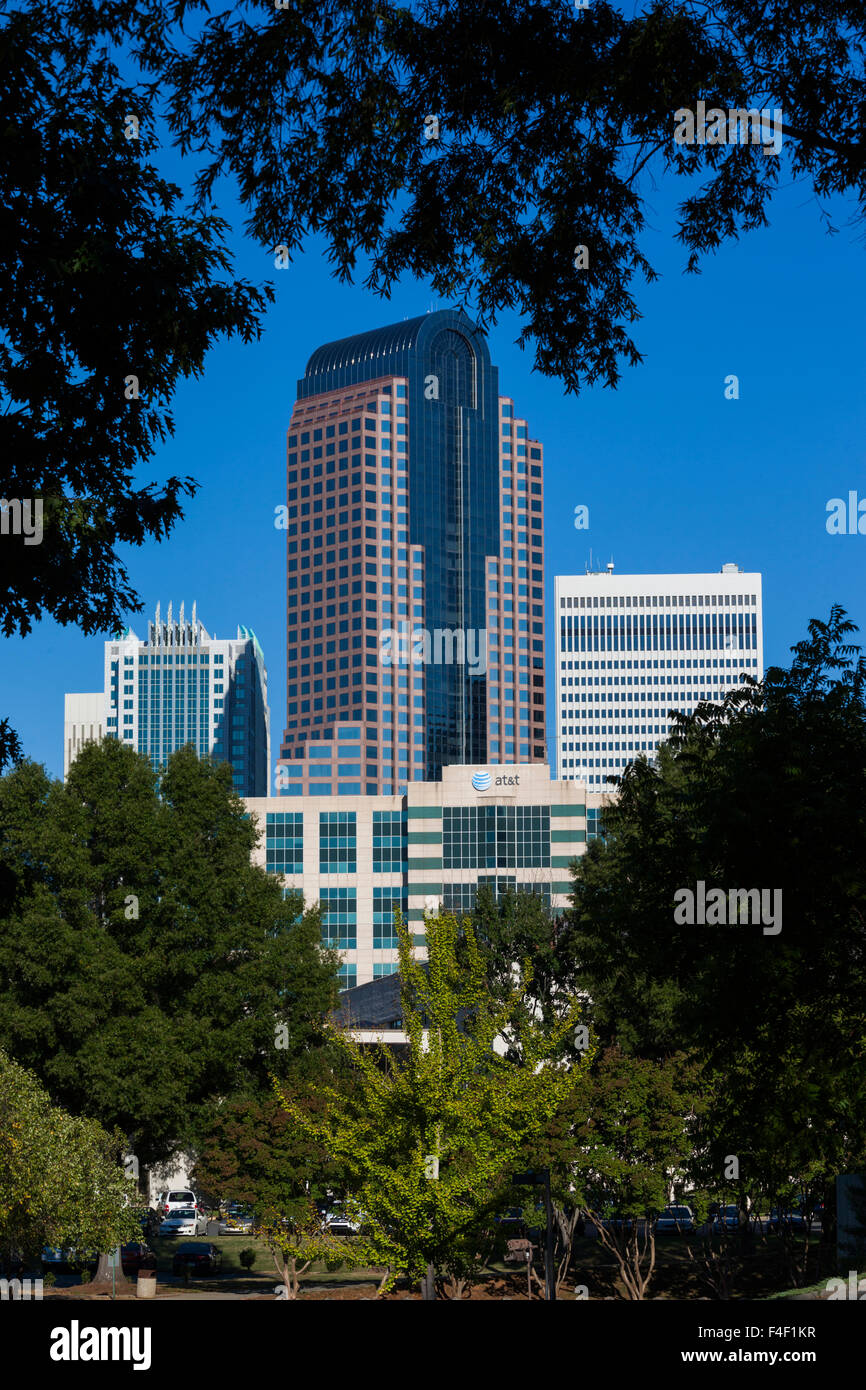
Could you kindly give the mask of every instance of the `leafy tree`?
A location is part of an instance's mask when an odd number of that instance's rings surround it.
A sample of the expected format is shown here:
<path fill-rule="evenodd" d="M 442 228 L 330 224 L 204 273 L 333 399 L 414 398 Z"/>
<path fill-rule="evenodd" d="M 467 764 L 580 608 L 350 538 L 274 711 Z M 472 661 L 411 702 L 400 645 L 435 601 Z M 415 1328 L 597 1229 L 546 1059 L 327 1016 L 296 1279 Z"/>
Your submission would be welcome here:
<path fill-rule="evenodd" d="M 837 606 L 826 623 L 813 619 L 789 669 L 771 668 L 761 686 L 745 677 L 742 690 L 681 719 L 653 770 L 642 759 L 625 771 L 617 802 L 606 810 L 607 843 L 596 843 L 575 867 L 573 905 L 580 983 L 592 1000 L 592 1021 L 603 1039 L 650 1059 L 680 1050 L 701 1063 L 714 1100 L 701 1126 L 694 1172 L 700 1186 L 720 1185 L 732 1158 L 738 1160 L 740 1200 L 796 1185 L 832 1187 L 833 1175 L 861 1166 L 866 1148 L 866 1011 L 864 1005 L 866 934 L 864 771 L 866 764 L 866 666 L 858 648 L 848 640 L 855 627 Z M 710 887 L 782 890 L 781 932 L 766 935 L 761 925 L 690 925 L 675 920 L 676 893 L 701 881 Z"/>
<path fill-rule="evenodd" d="M 311 1198 L 301 1197 L 291 1203 L 288 1214 L 284 1206 L 265 1212 L 258 1226 L 258 1234 L 268 1243 L 277 1272 L 283 1283 L 283 1298 L 294 1301 L 299 1296 L 302 1278 L 314 1262 L 323 1262 L 329 1271 L 355 1263 L 352 1250 L 342 1241 L 323 1229 L 322 1220 Z"/>
<path fill-rule="evenodd" d="M 15 1059 L 35 1072 L 58 1104 L 122 1130 L 142 1164 L 151 1164 L 196 1141 L 220 1099 L 265 1088 L 268 1075 L 289 1068 L 291 1059 L 316 1046 L 321 1017 L 337 1000 L 337 956 L 322 949 L 318 914 L 305 912 L 299 894 L 284 900 L 279 882 L 249 862 L 258 832 L 232 788 L 229 768 L 199 760 L 190 746 L 173 755 L 158 788 L 149 760 L 113 739 L 86 747 L 73 764 L 65 784 L 50 780 L 41 767 L 26 761 L 0 780 L 0 1042 Z M 287 1047 L 278 1047 L 281 1026 L 285 1025 Z"/>
<path fill-rule="evenodd" d="M 640 315 L 632 281 L 657 278 L 644 246 L 648 202 L 659 183 L 680 193 L 674 228 L 690 270 L 727 240 L 764 224 L 779 179 L 798 178 L 822 201 L 842 193 L 862 212 L 866 188 L 862 117 L 865 89 L 861 0 L 827 2 L 655 0 L 631 15 L 607 0 L 594 0 L 583 12 L 559 0 L 516 0 L 492 10 L 486 0 L 312 5 L 288 0 L 283 9 L 238 2 L 200 23 L 204 0 L 127 5 L 71 0 L 61 7 L 79 23 L 129 41 L 166 98 L 170 127 L 183 152 L 200 151 L 206 161 L 196 180 L 203 207 L 227 170 L 236 178 L 251 232 L 263 246 L 297 248 L 310 232 L 324 237 L 338 277 L 349 279 L 361 260 L 370 263 L 364 283 L 384 295 L 406 273 L 429 282 L 443 299 L 471 302 L 488 322 L 503 310 L 516 310 L 524 324 L 520 342 L 534 341 L 536 366 L 576 389 L 585 382 L 617 383 L 621 364 L 641 361 L 631 328 Z M 758 145 L 675 144 L 674 112 L 699 100 L 723 109 L 780 108 L 783 158 L 767 158 Z M 575 270 L 576 244 L 588 247 L 588 267 Z"/>
<path fill-rule="evenodd" d="M 695 1146 L 695 1123 L 705 1108 L 697 1069 L 681 1056 L 652 1060 L 628 1055 L 615 1046 L 596 1053 L 590 1066 L 582 1071 L 579 1084 L 526 1152 L 531 1165 L 549 1165 L 555 1218 L 554 1229 L 558 1288 L 565 1282 L 573 1256 L 573 1242 L 583 1222 L 592 1221 L 601 1244 L 615 1260 L 628 1299 L 643 1299 L 655 1270 L 654 1217 L 667 1205 L 671 1187 L 686 1171 Z"/>
<path fill-rule="evenodd" d="M 370 1052 L 343 1033 L 334 1036 L 358 1070 L 359 1095 L 349 1099 L 331 1086 L 321 1090 L 328 1104 L 323 1119 L 314 1118 L 282 1087 L 277 1092 L 295 1124 L 322 1144 L 348 1170 L 355 1208 L 363 1216 L 366 1250 L 371 1262 L 389 1268 L 386 1289 L 402 1274 L 415 1281 L 424 1278 L 428 1265 L 438 1270 L 438 1288 L 444 1293 L 473 1276 L 480 1231 L 496 1210 L 513 1164 L 530 1137 L 537 1134 L 576 1084 L 581 1070 L 551 1062 L 551 1036 L 540 1028 L 523 1030 L 523 1062 L 516 1064 L 494 1051 L 494 1043 L 522 996 L 524 983 L 518 981 L 504 1009 L 491 1001 L 471 924 L 463 923 L 463 950 L 456 949 L 461 930 L 452 915 L 426 918 L 428 965 L 416 961 L 406 928 L 398 921 L 403 1021 L 408 1040 L 405 1059 L 396 1057 L 388 1049 Z M 559 1024 L 562 1035 L 574 1025 L 568 1015 Z M 553 1056 L 560 1038 L 553 1036 Z"/>
<path fill-rule="evenodd" d="M 324 1148 L 321 1141 L 293 1123 L 285 1109 L 270 1091 L 260 1095 L 229 1098 L 220 1104 L 204 1136 L 195 1164 L 194 1179 L 201 1189 L 217 1197 L 249 1204 L 261 1216 L 266 1210 L 287 1212 L 292 1204 L 309 1195 L 319 1200 L 344 1191 L 345 1173 Z M 337 1077 L 329 1064 L 328 1049 L 300 1056 L 281 1080 L 281 1086 L 293 1096 L 295 1104 L 313 1117 L 322 1118 L 326 1108 L 320 1090 L 325 1080 L 343 1089 L 351 1085 L 351 1077 Z"/>
<path fill-rule="evenodd" d="M 328 1270 L 356 1264 L 359 1257 L 353 1246 L 325 1230 L 315 1201 L 342 1190 L 345 1173 L 323 1148 L 321 1142 L 296 1125 L 273 1094 L 228 1099 L 219 1106 L 205 1136 L 194 1167 L 193 1178 L 201 1189 L 221 1198 L 247 1203 L 254 1211 L 257 1236 L 267 1244 L 283 1287 L 283 1298 L 294 1300 L 299 1296 L 302 1280 L 314 1262 L 323 1262 Z M 342 1087 L 352 1084 L 349 1077 L 336 1078 L 329 1066 L 330 1048 L 300 1055 L 279 1084 L 292 1094 L 298 1107 L 309 1115 L 321 1117 L 326 1106 L 319 1090 L 326 1077 Z"/>
<path fill-rule="evenodd" d="M 0 159 L 0 230 L 6 252 L 0 262 L 0 496 L 43 501 L 43 537 L 36 546 L 7 538 L 0 550 L 0 631 L 25 634 L 43 613 L 90 633 L 122 626 L 125 613 L 142 608 L 115 546 L 163 539 L 182 515 L 182 499 L 196 491 L 191 478 L 137 484 L 135 479 L 173 428 L 169 402 L 181 378 L 201 374 L 207 348 L 221 336 L 257 337 L 258 315 L 271 295 L 232 278 L 223 219 L 178 213 L 180 190 L 160 176 L 150 159 L 156 149 L 151 88 L 126 85 L 98 37 L 68 23 L 60 9 L 2 4 L 0 16 L 0 116 L 5 134 Z M 130 114 L 140 123 L 130 139 Z"/>
<path fill-rule="evenodd" d="M 75 1117 L 53 1104 L 33 1075 L 0 1051 L 0 1255 L 7 1269 L 19 1259 L 35 1263 L 44 1245 L 66 1247 L 82 1252 L 112 1248 L 141 1234 L 134 1183 L 125 1177 L 120 1160 L 124 1146 L 123 1135 L 107 1133 L 95 1120 Z"/>
<path fill-rule="evenodd" d="M 474 939 L 484 964 L 487 986 L 493 999 L 501 1008 L 513 999 L 515 979 L 526 971 L 525 990 L 503 1034 L 510 1055 L 515 1061 L 521 1054 L 520 1030 L 530 1022 L 556 1031 L 563 1015 L 573 1013 L 577 970 L 573 950 L 573 930 L 567 916 L 554 917 L 544 899 L 537 893 L 507 890 L 498 901 L 490 886 L 479 888 L 471 916 Z M 563 1054 L 574 1060 L 580 1053 L 580 1040 L 570 1033 L 563 1041 Z"/>
<path fill-rule="evenodd" d="M 9 723 L 8 719 L 4 718 L 0 722 L 0 773 L 9 764 L 21 762 L 23 754 L 19 736 Z"/>

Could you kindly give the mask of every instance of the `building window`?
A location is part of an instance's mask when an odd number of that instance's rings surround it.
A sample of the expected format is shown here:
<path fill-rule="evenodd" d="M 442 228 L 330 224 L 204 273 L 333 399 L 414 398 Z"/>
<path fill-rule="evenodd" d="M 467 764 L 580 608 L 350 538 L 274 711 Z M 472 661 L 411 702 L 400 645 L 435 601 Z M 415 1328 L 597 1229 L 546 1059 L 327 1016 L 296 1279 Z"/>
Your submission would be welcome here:
<path fill-rule="evenodd" d="M 324 873 L 343 872 L 357 872 L 356 812 L 320 812 L 319 840 L 320 872 Z"/>
<path fill-rule="evenodd" d="M 407 844 L 404 832 L 403 814 L 399 811 L 373 812 L 373 872 L 392 871 L 400 872 L 404 868 L 407 857 Z"/>
<path fill-rule="evenodd" d="M 378 979 L 390 976 L 399 972 L 399 965 L 396 961 L 392 963 L 375 963 L 373 967 L 373 978 Z"/>
<path fill-rule="evenodd" d="M 373 949 L 396 948 L 398 943 L 394 919 L 395 912 L 399 911 L 404 922 L 407 914 L 406 900 L 400 887 L 377 887 L 373 891 L 374 896 L 373 909 Z"/>
<path fill-rule="evenodd" d="M 493 868 L 550 867 L 550 817 L 549 806 L 480 806 L 443 808 L 443 868 Z"/>
<path fill-rule="evenodd" d="M 269 873 L 298 874 L 303 873 L 303 813 L 266 813 L 266 868 Z"/>
<path fill-rule="evenodd" d="M 355 888 L 330 888 L 322 887 L 320 894 L 320 900 L 322 911 L 322 941 L 324 946 L 340 949 L 357 949 L 357 901 Z"/>

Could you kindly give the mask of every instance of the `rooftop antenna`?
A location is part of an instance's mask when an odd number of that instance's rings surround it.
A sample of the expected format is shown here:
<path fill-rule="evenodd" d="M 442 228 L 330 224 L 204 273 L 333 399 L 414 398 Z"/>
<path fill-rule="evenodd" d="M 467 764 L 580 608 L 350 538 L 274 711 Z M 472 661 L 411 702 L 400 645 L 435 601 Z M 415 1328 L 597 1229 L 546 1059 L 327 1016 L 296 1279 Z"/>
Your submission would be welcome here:
<path fill-rule="evenodd" d="M 612 574 L 614 570 L 614 561 L 612 556 L 606 567 L 609 574 Z"/>

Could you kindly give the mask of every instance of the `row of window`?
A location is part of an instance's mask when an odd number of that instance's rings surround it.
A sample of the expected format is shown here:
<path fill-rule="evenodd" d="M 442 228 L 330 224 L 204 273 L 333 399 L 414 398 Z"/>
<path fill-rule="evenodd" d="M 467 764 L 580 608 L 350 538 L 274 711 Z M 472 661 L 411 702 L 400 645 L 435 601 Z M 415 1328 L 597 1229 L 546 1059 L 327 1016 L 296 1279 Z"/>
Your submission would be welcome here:
<path fill-rule="evenodd" d="M 550 813 L 548 807 L 518 806 L 480 806 L 480 807 L 443 808 L 443 841 L 442 854 L 443 868 L 547 867 L 550 863 Z"/>
<path fill-rule="evenodd" d="M 628 595 L 600 597 L 596 596 L 579 597 L 569 596 L 560 598 L 560 609 L 611 608 L 699 607 L 710 608 L 756 606 L 756 594 L 735 593 L 723 595 L 700 596 L 676 595 Z"/>
<path fill-rule="evenodd" d="M 729 647 L 740 651 L 757 649 L 757 617 L 755 613 L 721 614 L 615 615 L 603 618 L 565 615 L 561 618 L 559 638 L 560 648 L 568 652 L 619 651 L 648 651 L 724 650 Z"/>

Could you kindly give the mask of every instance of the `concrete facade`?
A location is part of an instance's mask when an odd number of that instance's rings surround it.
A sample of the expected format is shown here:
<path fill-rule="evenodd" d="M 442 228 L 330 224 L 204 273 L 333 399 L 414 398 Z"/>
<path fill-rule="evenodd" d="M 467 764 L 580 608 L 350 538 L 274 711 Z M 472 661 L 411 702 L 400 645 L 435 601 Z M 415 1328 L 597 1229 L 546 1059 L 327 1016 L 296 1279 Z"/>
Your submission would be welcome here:
<path fill-rule="evenodd" d="M 691 574 L 616 574 L 611 570 L 556 578 L 556 768 L 559 776 L 581 782 L 593 790 L 611 790 L 627 764 L 643 753 L 652 763 L 657 746 L 668 737 L 672 724 L 671 710 L 690 714 L 701 701 L 721 702 L 726 692 L 740 685 L 743 673 L 759 681 L 763 678 L 762 595 L 760 573 L 743 573 L 735 564 L 725 564 L 719 572 Z"/>
<path fill-rule="evenodd" d="M 101 742 L 105 732 L 105 700 L 102 692 L 92 693 L 66 693 L 64 703 L 64 780 L 68 773 L 69 767 L 87 742 Z"/>
<path fill-rule="evenodd" d="M 587 850 L 587 826 L 595 827 L 605 796 L 590 795 L 575 781 L 552 781 L 547 765 L 512 763 L 445 767 L 441 781 L 409 783 L 403 796 L 309 796 L 291 804 L 281 797 L 247 798 L 246 805 L 259 824 L 261 839 L 252 859 L 269 872 L 280 874 L 286 887 L 302 891 L 306 905 L 320 902 L 325 910 L 325 938 L 344 955 L 343 986 L 351 987 L 391 973 L 398 965 L 392 911 L 398 906 L 423 953 L 425 913 L 440 909 L 468 913 L 478 887 L 486 881 L 499 895 L 509 887 L 540 893 L 554 910 L 566 908 L 571 887 L 568 865 Z"/>

